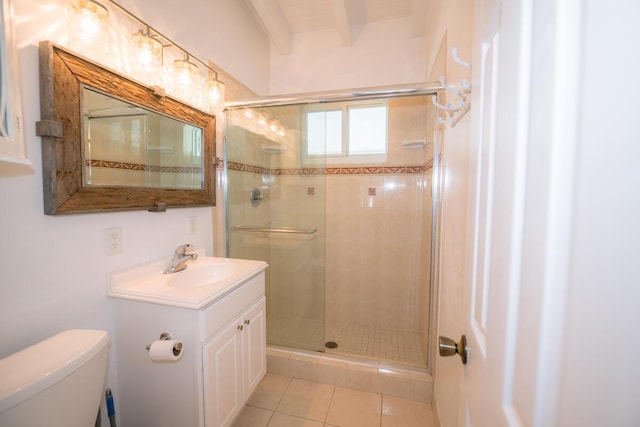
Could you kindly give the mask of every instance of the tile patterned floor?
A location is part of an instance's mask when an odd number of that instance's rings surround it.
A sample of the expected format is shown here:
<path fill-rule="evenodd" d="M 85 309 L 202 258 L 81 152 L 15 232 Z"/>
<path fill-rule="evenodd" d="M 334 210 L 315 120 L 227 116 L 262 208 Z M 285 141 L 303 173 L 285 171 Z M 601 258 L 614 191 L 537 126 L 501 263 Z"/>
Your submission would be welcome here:
<path fill-rule="evenodd" d="M 328 323 L 326 332 L 327 340 L 338 342 L 339 346 L 336 350 L 327 350 L 328 353 L 334 353 L 352 355 L 371 358 L 377 360 L 398 362 L 411 365 L 424 367 L 426 363 L 426 357 L 420 349 L 420 338 L 417 332 L 398 330 L 392 330 L 376 327 L 353 324 L 346 324 Z"/>
<path fill-rule="evenodd" d="M 311 350 L 322 350 L 325 340 L 338 342 L 338 349 L 323 349 L 329 354 L 333 353 L 343 355 L 363 357 L 376 360 L 394 362 L 423 368 L 426 364 L 426 357 L 420 349 L 420 338 L 418 333 L 412 331 L 392 330 L 369 326 L 331 322 L 327 322 L 326 331 L 320 321 L 308 319 L 295 319 L 273 316 L 269 316 L 267 327 L 269 342 L 280 346 L 306 349 Z"/>
<path fill-rule="evenodd" d="M 435 427 L 434 415 L 430 404 L 372 393 L 354 390 L 268 373 L 260 384 L 232 427 Z"/>

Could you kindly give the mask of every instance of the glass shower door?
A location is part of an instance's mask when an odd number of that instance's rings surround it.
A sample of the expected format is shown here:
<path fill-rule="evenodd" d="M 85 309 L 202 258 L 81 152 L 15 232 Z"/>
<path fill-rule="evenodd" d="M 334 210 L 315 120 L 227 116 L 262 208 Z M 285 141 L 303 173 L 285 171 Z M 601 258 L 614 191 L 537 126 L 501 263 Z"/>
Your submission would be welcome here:
<path fill-rule="evenodd" d="M 323 164 L 302 165 L 300 152 L 301 142 L 300 116 L 302 105 L 261 108 L 230 109 L 226 111 L 225 148 L 227 227 L 227 252 L 229 257 L 262 260 L 270 264 L 266 274 L 267 318 L 267 344 L 318 351 L 324 351 L 325 331 L 325 177 Z"/>

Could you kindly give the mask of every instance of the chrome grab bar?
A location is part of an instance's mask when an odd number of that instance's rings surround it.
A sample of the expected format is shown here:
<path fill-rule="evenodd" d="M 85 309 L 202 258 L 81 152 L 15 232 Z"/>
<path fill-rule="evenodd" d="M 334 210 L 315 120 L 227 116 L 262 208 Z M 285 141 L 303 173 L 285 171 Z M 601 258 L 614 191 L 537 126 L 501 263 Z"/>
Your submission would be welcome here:
<path fill-rule="evenodd" d="M 316 228 L 310 229 L 301 229 L 286 227 L 279 227 L 275 228 L 255 226 L 232 226 L 231 229 L 233 231 L 261 232 L 276 233 L 301 234 L 312 234 L 316 233 L 317 229 Z"/>

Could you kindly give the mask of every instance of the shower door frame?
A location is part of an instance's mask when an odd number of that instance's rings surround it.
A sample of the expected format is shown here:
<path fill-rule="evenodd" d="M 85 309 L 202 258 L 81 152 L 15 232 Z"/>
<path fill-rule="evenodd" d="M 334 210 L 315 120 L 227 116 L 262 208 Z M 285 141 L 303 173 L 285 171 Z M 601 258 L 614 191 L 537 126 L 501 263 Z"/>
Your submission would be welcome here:
<path fill-rule="evenodd" d="M 258 108 L 297 105 L 384 99 L 417 96 L 437 96 L 447 89 L 438 82 L 424 82 L 417 84 L 364 88 L 341 91 L 306 93 L 283 96 L 264 97 L 235 101 L 226 103 L 224 114 L 228 111 L 246 108 Z M 432 195 L 431 222 L 431 245 L 429 289 L 429 324 L 427 342 L 426 367 L 427 372 L 432 372 L 436 356 L 435 348 L 438 314 L 436 300 L 439 295 L 440 224 L 442 175 L 440 161 L 442 133 L 435 114 L 434 117 L 433 138 Z M 223 163 L 224 167 L 223 172 L 225 177 L 222 181 L 223 187 L 225 218 L 225 255 L 229 257 L 230 249 L 230 232 L 228 186 L 228 176 L 226 150 L 223 150 L 224 156 Z M 226 147 L 226 135 L 223 140 Z"/>

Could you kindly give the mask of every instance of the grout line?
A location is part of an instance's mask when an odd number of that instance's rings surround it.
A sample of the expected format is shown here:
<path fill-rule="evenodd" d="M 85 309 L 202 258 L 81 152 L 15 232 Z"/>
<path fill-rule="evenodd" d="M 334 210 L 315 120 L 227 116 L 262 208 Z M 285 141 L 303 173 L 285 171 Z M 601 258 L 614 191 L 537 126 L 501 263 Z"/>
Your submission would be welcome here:
<path fill-rule="evenodd" d="M 335 397 L 336 387 L 337 386 L 333 385 L 332 395 L 330 401 L 329 400 L 329 405 L 327 409 L 327 413 L 325 415 L 323 425 L 327 423 L 328 415 L 332 406 L 334 397 Z"/>
<path fill-rule="evenodd" d="M 272 419 L 276 411 L 274 411 L 276 410 L 272 411 L 268 421 L 267 422 L 266 426 L 264 427 L 268 427 L 271 422 Z"/>
<path fill-rule="evenodd" d="M 292 381 L 292 377 L 291 376 L 287 377 L 289 378 L 287 385 L 284 390 L 278 401 L 277 405 L 276 403 L 276 408 L 274 409 L 274 413 L 276 412 L 286 393 L 290 386 Z"/>
<path fill-rule="evenodd" d="M 384 407 L 383 409 L 384 402 L 382 393 L 379 393 L 380 397 L 380 427 L 382 427 L 382 423 L 383 413 Z"/>

